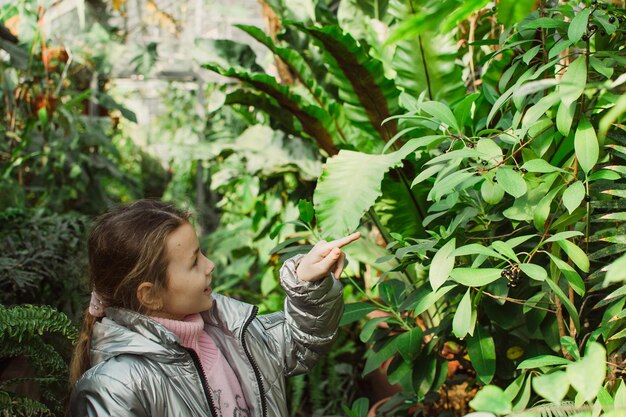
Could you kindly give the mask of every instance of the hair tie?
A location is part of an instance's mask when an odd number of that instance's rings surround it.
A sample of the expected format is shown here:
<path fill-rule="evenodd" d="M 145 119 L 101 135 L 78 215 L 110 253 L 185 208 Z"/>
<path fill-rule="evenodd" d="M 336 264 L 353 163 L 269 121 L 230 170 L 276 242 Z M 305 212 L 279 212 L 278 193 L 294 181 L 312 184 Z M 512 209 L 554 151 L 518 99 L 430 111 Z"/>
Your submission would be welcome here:
<path fill-rule="evenodd" d="M 91 293 L 91 298 L 89 306 L 89 313 L 96 318 L 100 318 L 105 316 L 105 312 L 104 310 L 106 306 L 97 292 L 94 289 Z"/>

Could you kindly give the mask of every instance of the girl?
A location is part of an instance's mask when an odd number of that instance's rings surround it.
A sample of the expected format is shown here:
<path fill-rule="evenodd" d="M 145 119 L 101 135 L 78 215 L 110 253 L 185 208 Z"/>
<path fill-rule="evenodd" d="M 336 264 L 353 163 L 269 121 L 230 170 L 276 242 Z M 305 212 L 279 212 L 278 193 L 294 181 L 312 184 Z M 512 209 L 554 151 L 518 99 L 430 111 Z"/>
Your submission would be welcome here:
<path fill-rule="evenodd" d="M 71 382 L 73 386 L 70 402 L 70 416 L 209 416 L 214 417 L 289 416 L 286 405 L 285 377 L 308 371 L 333 341 L 343 309 L 342 286 L 328 275 L 341 276 L 344 259 L 341 247 L 359 238 L 359 233 L 331 242 L 318 242 L 307 255 L 299 255 L 286 261 L 280 271 L 281 283 L 287 294 L 284 311 L 258 317 L 256 307 L 211 292 L 211 283 L 214 264 L 200 252 L 196 235 L 188 220 L 189 214 L 163 202 L 144 200 L 116 208 L 98 219 L 88 241 L 90 286 L 94 290 L 71 365 Z"/>

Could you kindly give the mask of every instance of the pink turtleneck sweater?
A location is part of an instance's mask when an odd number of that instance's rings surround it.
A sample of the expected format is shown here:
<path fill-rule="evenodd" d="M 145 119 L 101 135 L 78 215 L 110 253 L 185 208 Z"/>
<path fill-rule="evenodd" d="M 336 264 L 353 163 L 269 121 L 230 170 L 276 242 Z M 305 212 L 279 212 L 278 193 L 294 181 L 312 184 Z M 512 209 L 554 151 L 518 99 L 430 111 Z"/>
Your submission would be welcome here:
<path fill-rule="evenodd" d="M 205 379 L 215 406 L 218 417 L 229 417 L 250 416 L 250 412 L 242 392 L 241 386 L 234 372 L 211 338 L 204 330 L 204 322 L 199 313 L 185 317 L 184 321 L 166 319 L 157 317 L 150 317 L 177 335 L 184 347 L 193 349 L 199 357 L 202 366 Z"/>

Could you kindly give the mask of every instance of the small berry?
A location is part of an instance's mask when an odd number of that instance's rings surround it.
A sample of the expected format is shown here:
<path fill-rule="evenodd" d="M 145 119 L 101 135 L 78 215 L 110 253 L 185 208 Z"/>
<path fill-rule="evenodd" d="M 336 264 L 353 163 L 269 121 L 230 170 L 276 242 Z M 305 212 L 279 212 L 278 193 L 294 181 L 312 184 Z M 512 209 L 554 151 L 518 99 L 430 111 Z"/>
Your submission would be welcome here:
<path fill-rule="evenodd" d="M 586 42 L 589 40 L 589 36 L 586 34 L 585 33 L 582 37 L 582 40 Z"/>
<path fill-rule="evenodd" d="M 482 160 L 481 163 L 484 167 L 485 166 L 489 163 L 485 160 Z"/>
<path fill-rule="evenodd" d="M 528 170 L 524 168 L 523 169 L 522 167 L 521 172 L 524 174 L 528 173 Z"/>
<path fill-rule="evenodd" d="M 504 269 L 501 273 L 501 277 L 506 277 L 506 276 L 508 272 L 509 271 L 505 269 L 505 271 Z"/>
<path fill-rule="evenodd" d="M 519 172 L 519 168 L 517 167 L 513 167 L 513 171 L 517 172 L 518 170 Z"/>
<path fill-rule="evenodd" d="M 608 6 L 607 4 L 603 3 L 601 6 L 601 7 L 603 10 L 607 10 Z"/>
<path fill-rule="evenodd" d="M 590 202 L 591 200 L 591 199 L 590 195 L 585 195 L 584 199 L 586 203 L 587 202 Z"/>
<path fill-rule="evenodd" d="M 474 146 L 474 144 L 472 143 L 467 143 L 466 146 L 467 148 L 472 149 Z"/>
<path fill-rule="evenodd" d="M 495 183 L 497 183 L 497 179 L 495 176 L 493 179 L 494 184 Z"/>
<path fill-rule="evenodd" d="M 496 13 L 497 9 L 496 7 L 492 7 L 492 9 L 491 9 L 493 13 Z"/>
<path fill-rule="evenodd" d="M 608 19 L 609 23 L 613 24 L 616 20 L 617 19 L 613 16 L 612 16 Z"/>
<path fill-rule="evenodd" d="M 601 36 L 606 36 L 606 33 L 603 29 L 600 33 Z"/>
<path fill-rule="evenodd" d="M 597 4 L 597 0 L 592 0 L 591 3 L 592 5 L 596 5 Z"/>

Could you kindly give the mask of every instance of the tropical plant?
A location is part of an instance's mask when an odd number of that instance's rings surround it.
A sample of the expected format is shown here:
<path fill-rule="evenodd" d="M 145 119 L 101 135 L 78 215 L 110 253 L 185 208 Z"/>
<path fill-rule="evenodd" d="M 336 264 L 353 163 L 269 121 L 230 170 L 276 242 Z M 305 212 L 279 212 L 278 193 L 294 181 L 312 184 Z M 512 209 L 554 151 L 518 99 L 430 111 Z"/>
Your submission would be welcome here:
<path fill-rule="evenodd" d="M 8 308 L 0 304 L 0 361 L 3 365 L 3 377 L 0 381 L 0 415 L 5 416 L 43 416 L 62 415 L 64 406 L 63 400 L 66 394 L 68 374 L 67 358 L 72 345 L 77 336 L 77 330 L 66 315 L 48 306 L 22 305 Z M 17 365 L 10 375 L 9 371 L 12 363 Z M 39 394 L 33 399 L 33 386 Z"/>
<path fill-rule="evenodd" d="M 446 393 L 458 392 L 466 405 L 479 387 L 490 384 L 471 406 L 501 414 L 525 409 L 543 398 L 551 402 L 573 400 L 576 407 L 622 403 L 621 385 L 613 383 L 624 369 L 623 259 L 605 269 L 624 250 L 621 221 L 624 130 L 624 10 L 616 5 L 591 2 L 534 3 L 501 1 L 491 10 L 485 1 L 450 1 L 422 3 L 391 1 L 384 7 L 362 7 L 374 2 L 341 2 L 361 11 L 362 22 L 383 24 L 383 41 L 362 30 L 359 40 L 336 25 L 318 26 L 307 23 L 290 23 L 276 41 L 249 27 L 241 27 L 285 62 L 298 82 L 287 85 L 252 67 L 212 58 L 204 67 L 244 82 L 240 95 L 257 101 L 258 108 L 268 112 L 280 129 L 300 125 L 300 135 L 316 144 L 322 155 L 329 156 L 314 192 L 315 224 L 323 237 L 335 238 L 363 224 L 381 233 L 388 255 L 378 261 L 395 260 L 395 266 L 372 284 L 353 283 L 364 299 L 347 307 L 344 325 L 378 309 L 387 315 L 365 323 L 360 338 L 370 344 L 362 374 L 368 374 L 390 359 L 388 379 L 404 388 L 386 411 L 398 413 L 416 406 L 425 415 L 454 407 Z M 321 51 L 328 79 L 313 76 L 309 50 Z M 315 46 L 301 50 L 284 43 L 300 39 L 293 31 L 312 40 Z M 495 385 L 505 388 L 506 406 L 484 406 L 500 392 Z M 436 49 L 424 39 L 457 46 L 443 48 L 434 60 L 427 55 Z M 461 415 L 470 409 L 465 405 L 451 411 Z M 402 51 L 411 45 L 417 53 L 410 55 Z M 448 64 L 452 56 L 463 68 Z M 593 368 L 593 378 L 584 379 Z"/>

